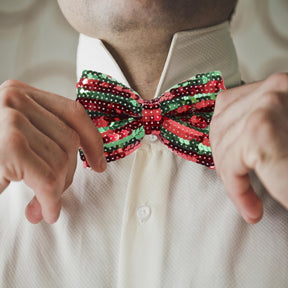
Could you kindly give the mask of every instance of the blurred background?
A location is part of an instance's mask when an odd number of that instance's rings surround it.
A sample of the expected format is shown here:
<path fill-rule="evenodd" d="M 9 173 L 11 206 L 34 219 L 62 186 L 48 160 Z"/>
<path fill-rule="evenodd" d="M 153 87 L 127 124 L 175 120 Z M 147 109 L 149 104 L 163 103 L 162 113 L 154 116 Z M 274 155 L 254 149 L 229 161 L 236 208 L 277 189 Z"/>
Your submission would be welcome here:
<path fill-rule="evenodd" d="M 17 79 L 39 88 L 60 94 L 75 99 L 76 67 L 76 55 L 78 35 L 68 24 L 59 9 L 56 0 L 0 0 L 0 84 L 7 79 Z M 238 55 L 243 80 L 249 82 L 262 79 L 275 72 L 288 72 L 288 0 L 240 0 L 231 24 L 232 32 Z"/>

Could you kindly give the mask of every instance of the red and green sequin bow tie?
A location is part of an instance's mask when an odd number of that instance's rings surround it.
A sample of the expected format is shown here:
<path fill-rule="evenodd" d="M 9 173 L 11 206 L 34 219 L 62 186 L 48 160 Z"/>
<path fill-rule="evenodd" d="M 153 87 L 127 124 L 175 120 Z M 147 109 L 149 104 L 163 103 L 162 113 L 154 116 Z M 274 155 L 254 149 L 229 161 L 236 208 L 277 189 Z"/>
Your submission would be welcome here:
<path fill-rule="evenodd" d="M 82 104 L 103 137 L 105 155 L 108 162 L 127 156 L 139 147 L 144 136 L 148 134 L 155 134 L 159 140 L 171 150 L 182 158 L 202 164 L 210 168 L 215 168 L 209 142 L 209 124 L 213 113 L 216 95 L 225 89 L 221 72 L 213 72 L 197 75 L 174 86 L 160 97 L 150 100 L 144 100 L 136 92 L 109 76 L 98 72 L 90 71 L 83 71 L 81 79 L 77 84 L 78 93 L 76 101 Z M 84 166 L 88 166 L 83 151 L 80 150 L 80 157 L 84 162 Z"/>

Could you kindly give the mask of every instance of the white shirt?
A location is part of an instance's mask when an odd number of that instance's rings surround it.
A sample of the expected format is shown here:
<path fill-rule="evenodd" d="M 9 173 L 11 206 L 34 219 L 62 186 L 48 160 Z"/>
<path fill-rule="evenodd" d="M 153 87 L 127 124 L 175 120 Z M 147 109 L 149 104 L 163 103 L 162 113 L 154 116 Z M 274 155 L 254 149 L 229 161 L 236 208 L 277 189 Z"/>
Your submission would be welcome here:
<path fill-rule="evenodd" d="M 265 213 L 262 221 L 255 225 L 246 225 L 229 199 L 221 182 L 214 171 L 195 163 L 183 159 L 173 153 L 152 136 L 145 136 L 141 147 L 126 158 L 110 163 L 104 173 L 99 174 L 84 168 L 79 160 L 73 183 L 63 196 L 63 208 L 57 224 L 51 225 L 42 222 L 36 225 L 30 224 L 24 217 L 25 206 L 34 194 L 21 183 L 12 184 L 0 198 L 0 288 L 29 287 L 114 287 L 118 288 L 153 287 L 174 287 L 178 288 L 205 287 L 221 288 L 226 287 L 288 287 L 288 212 L 269 196 L 255 176 L 251 174 L 253 186 L 264 202 Z M 226 88 L 241 85 L 234 46 L 230 36 L 228 22 L 213 27 L 192 31 L 175 33 L 155 97 L 173 85 L 198 73 L 219 70 L 223 73 Z M 125 84 L 129 85 L 119 67 L 101 41 L 80 35 L 78 55 L 78 75 L 84 69 L 91 69 L 109 74 Z"/>

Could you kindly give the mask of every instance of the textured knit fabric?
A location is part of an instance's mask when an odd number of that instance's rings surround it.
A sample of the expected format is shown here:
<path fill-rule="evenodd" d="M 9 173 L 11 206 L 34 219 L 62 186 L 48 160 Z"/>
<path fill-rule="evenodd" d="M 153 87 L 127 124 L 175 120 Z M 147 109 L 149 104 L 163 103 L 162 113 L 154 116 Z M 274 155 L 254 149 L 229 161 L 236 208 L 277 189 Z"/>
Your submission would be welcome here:
<path fill-rule="evenodd" d="M 265 213 L 262 221 L 255 225 L 245 224 L 226 194 L 224 188 L 215 171 L 178 157 L 150 135 L 144 137 L 142 146 L 124 159 L 109 163 L 106 172 L 99 174 L 84 168 L 79 160 L 73 184 L 63 195 L 63 207 L 60 218 L 56 224 L 50 225 L 43 223 L 32 225 L 24 217 L 25 206 L 32 196 L 32 192 L 20 183 L 11 185 L 0 198 L 0 288 L 77 287 L 156 288 L 161 287 L 190 288 L 257 287 L 265 288 L 278 287 L 283 288 L 288 286 L 288 212 L 270 197 L 255 176 L 251 174 L 254 188 L 264 201 Z M 159 95 L 173 85 L 198 73 L 217 70 L 222 72 L 227 88 L 239 85 L 240 80 L 235 53 L 227 22 L 213 27 L 175 34 L 155 97 Z M 79 44 L 78 71 L 86 69 L 98 70 L 110 75 L 129 85 L 123 74 L 101 41 L 81 35 Z"/>

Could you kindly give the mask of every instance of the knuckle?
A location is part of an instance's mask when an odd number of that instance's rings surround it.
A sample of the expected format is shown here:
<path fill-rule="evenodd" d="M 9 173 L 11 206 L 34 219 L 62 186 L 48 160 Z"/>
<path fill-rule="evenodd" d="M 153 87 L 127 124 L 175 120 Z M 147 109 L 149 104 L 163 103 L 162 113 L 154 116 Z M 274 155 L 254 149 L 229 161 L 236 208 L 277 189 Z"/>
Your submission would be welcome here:
<path fill-rule="evenodd" d="M 16 110 L 12 109 L 1 109 L 1 118 L 2 122 L 8 130 L 12 128 L 19 127 L 24 124 L 27 120 L 25 116 L 21 113 Z"/>
<path fill-rule="evenodd" d="M 273 111 L 265 109 L 257 109 L 248 119 L 247 127 L 250 127 L 250 131 L 248 133 L 249 138 L 253 140 L 253 147 L 247 148 L 246 151 L 246 159 L 249 167 L 256 167 L 261 164 L 266 162 L 270 159 L 271 155 L 271 151 L 277 151 L 277 142 L 279 137 L 277 135 L 276 119 L 275 114 Z"/>
<path fill-rule="evenodd" d="M 288 74 L 284 73 L 277 73 L 268 77 L 266 81 L 267 81 L 268 86 L 273 89 L 281 89 L 288 90 Z"/>
<path fill-rule="evenodd" d="M 267 92 L 263 94 L 262 94 L 261 98 L 261 102 L 264 107 L 266 107 L 269 109 L 277 108 L 282 107 L 285 103 L 284 98 L 283 100 L 283 95 L 280 93 L 271 92 Z"/>
<path fill-rule="evenodd" d="M 259 130 L 263 122 L 267 121 L 268 115 L 267 110 L 265 109 L 259 109 L 255 111 L 247 118 L 247 126 L 245 127 L 250 127 L 250 129 L 252 132 L 252 134 Z"/>
<path fill-rule="evenodd" d="M 19 87 L 22 83 L 20 81 L 12 79 L 9 79 L 5 81 L 1 84 L 1 88 L 10 87 Z"/>
<path fill-rule="evenodd" d="M 1 104 L 4 106 L 12 106 L 12 99 L 16 97 L 15 96 L 19 94 L 19 92 L 18 88 L 12 87 L 6 87 L 1 90 L 0 97 Z"/>
<path fill-rule="evenodd" d="M 15 129 L 13 129 L 8 135 L 7 143 L 11 148 L 12 150 L 17 151 L 21 151 L 28 146 L 28 141 L 24 135 L 19 131 Z"/>
<path fill-rule="evenodd" d="M 2 137 L 1 145 L 4 149 L 3 153 L 9 154 L 13 153 L 16 157 L 20 158 L 23 153 L 26 153 L 29 146 L 28 140 L 26 138 L 18 129 L 12 128 L 14 129 L 11 129 L 4 134 L 6 135 Z"/>
<path fill-rule="evenodd" d="M 68 162 L 69 158 L 67 154 L 67 153 L 62 150 L 61 151 L 61 152 L 57 154 L 57 158 L 56 156 L 55 159 L 53 163 L 53 170 L 58 174 L 65 173 L 67 170 L 68 166 Z"/>
<path fill-rule="evenodd" d="M 15 87 L 6 87 L 1 91 L 0 96 L 0 102 L 2 105 L 3 106 L 14 108 L 18 108 L 19 110 L 23 109 L 26 104 L 28 99 L 26 95 L 26 94 L 21 93 L 19 89 Z"/>
<path fill-rule="evenodd" d="M 43 187 L 40 189 L 43 191 L 47 190 L 55 192 L 56 190 L 55 188 L 57 187 L 58 183 L 58 179 L 55 172 L 54 174 L 53 172 L 49 170 L 47 171 L 46 172 L 44 176 L 43 174 L 44 180 L 44 182 L 42 182 Z M 55 194 L 55 196 L 57 196 L 56 193 Z"/>
<path fill-rule="evenodd" d="M 257 109 L 253 114 L 248 117 L 248 120 L 247 127 L 250 127 L 251 137 L 252 137 L 259 143 L 264 142 L 262 141 L 267 141 L 270 139 L 274 138 L 275 134 L 275 119 L 274 115 L 270 109 Z"/>
<path fill-rule="evenodd" d="M 24 174 L 23 170 L 16 166 L 12 163 L 8 161 L 5 161 L 5 163 L 1 163 L 3 161 L 0 161 L 0 170 L 1 179 L 4 179 L 4 182 L 15 181 L 19 181 L 23 179 L 24 178 Z"/>

